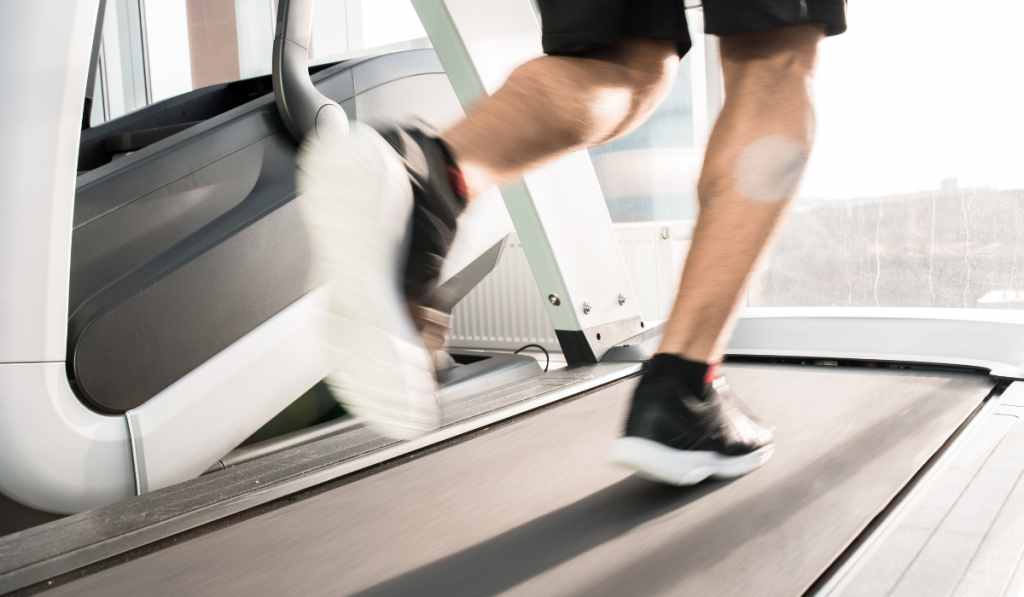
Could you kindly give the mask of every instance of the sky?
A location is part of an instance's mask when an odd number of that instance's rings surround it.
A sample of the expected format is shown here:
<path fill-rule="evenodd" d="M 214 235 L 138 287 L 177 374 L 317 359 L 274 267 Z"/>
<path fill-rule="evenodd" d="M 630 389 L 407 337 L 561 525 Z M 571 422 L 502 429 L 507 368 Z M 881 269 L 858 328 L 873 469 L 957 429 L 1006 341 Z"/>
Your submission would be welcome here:
<path fill-rule="evenodd" d="M 986 186 L 1002 189 L 1024 188 L 1024 37 L 1018 29 L 1024 17 L 1024 3 L 1014 0 L 971 2 L 940 0 L 855 0 L 849 4 L 848 32 L 822 42 L 815 85 L 818 120 L 817 138 L 800 193 L 803 197 L 850 198 L 937 189 L 942 178 L 957 177 L 961 187 Z"/>

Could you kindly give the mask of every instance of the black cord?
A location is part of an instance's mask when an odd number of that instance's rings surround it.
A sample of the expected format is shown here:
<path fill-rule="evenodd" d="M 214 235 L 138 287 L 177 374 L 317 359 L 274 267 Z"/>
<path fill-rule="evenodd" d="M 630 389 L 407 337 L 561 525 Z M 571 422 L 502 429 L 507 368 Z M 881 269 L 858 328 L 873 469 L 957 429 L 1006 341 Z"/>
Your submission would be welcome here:
<path fill-rule="evenodd" d="M 518 354 L 524 350 L 528 348 L 534 347 L 540 349 L 545 354 L 546 358 L 546 363 L 543 371 L 547 373 L 550 362 L 550 357 L 549 353 L 543 346 L 536 344 L 528 344 L 515 351 L 514 350 L 514 354 Z"/>

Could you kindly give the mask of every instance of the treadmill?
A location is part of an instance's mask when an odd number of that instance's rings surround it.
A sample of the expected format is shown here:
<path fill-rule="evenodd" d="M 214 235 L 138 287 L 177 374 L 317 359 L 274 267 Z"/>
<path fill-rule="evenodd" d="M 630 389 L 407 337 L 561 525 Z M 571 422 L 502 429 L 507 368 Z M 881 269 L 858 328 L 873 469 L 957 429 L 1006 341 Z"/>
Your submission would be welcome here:
<path fill-rule="evenodd" d="M 650 325 L 605 347 L 598 335 L 627 325 L 567 330 L 554 320 L 569 366 L 461 397 L 444 404 L 440 428 L 408 442 L 391 441 L 359 427 L 0 538 L 0 593 L 91 595 L 185 594 L 480 595 L 498 594 L 603 595 L 707 594 L 716 595 L 1019 595 L 1024 586 L 1020 557 L 1024 550 L 1024 464 L 1019 416 L 1024 405 L 1024 318 L 1015 313 L 928 309 L 747 309 L 726 352 L 729 381 L 756 415 L 777 426 L 778 450 L 766 466 L 740 479 L 676 488 L 655 485 L 603 462 L 608 444 L 618 435 L 640 363 L 658 345 L 660 329 Z M 500 28 L 529 22 L 529 3 L 450 0 L 417 0 L 416 6 L 462 102 L 467 63 L 475 68 L 479 90 L 501 79 L 489 56 L 523 57 L 528 51 L 493 52 L 496 38 L 516 46 L 526 38 Z M 531 262 L 543 294 L 552 274 Z M 573 280 L 566 275 L 560 299 L 571 304 Z M 526 181 L 526 191 L 541 194 L 548 179 Z M 532 229 L 515 221 L 525 245 Z M 520 198 L 505 199 L 514 213 Z"/>
<path fill-rule="evenodd" d="M 321 329 L 318 306 L 326 295 L 320 281 L 309 278 L 307 234 L 296 204 L 295 152 L 306 121 L 323 121 L 327 104 L 345 125 L 346 115 L 378 127 L 418 120 L 441 126 L 463 113 L 434 51 L 427 49 L 373 56 L 317 68 L 312 80 L 306 67 L 311 11 L 291 11 L 285 1 L 280 14 L 296 13 L 279 27 L 274 75 L 207 87 L 163 101 L 80 133 L 74 195 L 59 207 L 69 219 L 70 239 L 50 230 L 57 253 L 70 240 L 68 269 L 40 289 L 45 305 L 67 303 L 66 340 L 59 355 L 51 323 L 39 324 L 47 344 L 38 355 L 11 339 L 11 363 L 44 363 L 45 372 L 11 373 L 7 414 L 11 427 L 0 438 L 6 458 L 0 458 L 0 501 L 20 513 L 18 505 L 57 516 L 82 511 L 199 476 L 237 447 L 288 434 L 290 445 L 302 439 L 292 435 L 311 425 L 304 438 L 317 437 L 350 424 L 320 381 L 328 371 L 309 339 Z M 496 194 L 465 214 L 464 225 L 482 232 L 457 242 L 455 259 L 442 274 L 446 302 L 435 306 L 448 310 L 491 270 L 512 227 L 508 217 L 492 217 L 501 200 Z M 489 354 L 461 358 L 463 367 L 440 374 L 442 401 L 540 373 L 536 360 L 525 356 Z M 43 246 L 49 237 L 22 228 L 26 243 Z M 301 421 L 288 421 L 288 412 L 309 411 Z M 31 295 L 14 279 L 9 291 Z M 93 40 L 93 73 L 99 33 Z"/>

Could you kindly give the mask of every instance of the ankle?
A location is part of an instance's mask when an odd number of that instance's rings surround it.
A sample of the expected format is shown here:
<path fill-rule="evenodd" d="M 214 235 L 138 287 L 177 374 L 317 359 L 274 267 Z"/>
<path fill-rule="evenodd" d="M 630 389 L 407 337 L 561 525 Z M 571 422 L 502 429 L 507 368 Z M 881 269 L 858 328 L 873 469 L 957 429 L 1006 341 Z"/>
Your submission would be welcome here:
<path fill-rule="evenodd" d="M 716 360 L 710 363 L 699 361 L 690 360 L 676 354 L 666 353 L 658 353 L 650 360 L 649 371 L 651 375 L 666 375 L 681 378 L 696 396 L 703 399 L 706 395 L 711 383 L 719 377 L 719 369 L 720 361 Z"/>
<path fill-rule="evenodd" d="M 467 205 L 470 199 L 470 194 L 466 179 L 462 169 L 457 162 L 449 145 L 442 138 L 437 138 L 438 143 L 442 150 L 446 166 L 446 173 L 450 184 L 455 195 L 463 204 L 463 206 Z"/>
<path fill-rule="evenodd" d="M 464 144 L 460 145 L 449 141 L 449 134 L 447 133 L 439 139 L 447 154 L 448 163 L 456 169 L 464 185 L 465 191 L 465 201 L 471 202 L 494 186 L 502 186 L 515 178 L 511 173 L 497 171 L 485 163 L 479 161 L 479 155 L 474 153 Z M 459 139 L 454 137 L 453 141 Z"/>

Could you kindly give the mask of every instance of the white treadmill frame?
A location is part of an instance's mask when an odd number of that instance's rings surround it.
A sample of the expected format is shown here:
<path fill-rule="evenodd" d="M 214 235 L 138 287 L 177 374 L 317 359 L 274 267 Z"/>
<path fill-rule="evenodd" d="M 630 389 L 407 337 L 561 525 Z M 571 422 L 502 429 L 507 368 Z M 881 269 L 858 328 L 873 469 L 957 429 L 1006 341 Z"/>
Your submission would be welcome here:
<path fill-rule="evenodd" d="M 301 299 L 141 406 L 123 416 L 104 415 L 84 407 L 69 387 L 65 363 L 71 233 L 78 143 L 97 0 L 55 0 L 51 3 L 15 2 L 0 4 L 0 110 L 6 142 L 0 145 L 0 493 L 32 508 L 63 514 L 90 509 L 196 476 L 328 372 L 304 338 L 322 328 L 315 315 L 322 288 Z M 586 154 L 573 154 L 531 175 L 504 195 L 544 293 L 558 295 L 562 306 L 546 305 L 556 328 L 583 338 L 597 355 L 640 331 L 637 307 L 593 171 Z M 764 310 L 745 312 L 727 353 L 828 358 L 853 358 L 980 367 L 1007 379 L 1024 379 L 1024 312 L 910 309 Z M 488 0 L 414 0 L 464 105 L 485 90 L 493 91 L 514 67 L 539 53 L 539 32 L 529 3 Z M 481 22 L 510 28 L 508 35 L 473 28 L 474 36 L 461 33 Z M 582 302 L 591 302 L 591 313 L 582 313 Z M 615 341 L 595 338 L 602 330 Z M 619 293 L 627 295 L 626 305 L 618 305 Z"/>
<path fill-rule="evenodd" d="M 0 147 L 0 493 L 28 507 L 59 514 L 80 512 L 197 476 L 330 372 L 307 337 L 325 327 L 317 321 L 324 289 L 314 290 L 139 407 L 123 415 L 105 415 L 87 408 L 74 394 L 68 382 L 65 363 L 72 221 L 78 148 L 91 47 L 99 0 L 57 0 L 48 3 L 14 2 L 0 4 L 0 80 L 0 111 L 6 140 Z"/>

